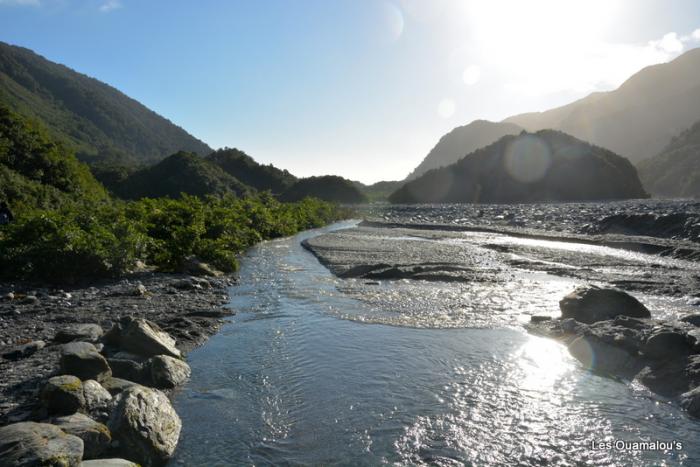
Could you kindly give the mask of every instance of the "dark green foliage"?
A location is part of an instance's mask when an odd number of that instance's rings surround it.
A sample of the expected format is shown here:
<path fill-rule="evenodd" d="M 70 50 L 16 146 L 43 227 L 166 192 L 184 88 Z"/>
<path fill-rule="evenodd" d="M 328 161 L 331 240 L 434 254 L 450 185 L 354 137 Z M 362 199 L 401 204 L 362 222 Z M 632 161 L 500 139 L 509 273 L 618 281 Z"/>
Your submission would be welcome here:
<path fill-rule="evenodd" d="M 114 184 L 111 188 L 119 196 L 126 199 L 137 199 L 145 197 L 166 197 L 177 198 L 183 193 L 196 196 L 221 195 L 232 193 L 240 196 L 251 192 L 249 188 L 211 162 L 193 153 L 179 152 L 152 166 L 142 169 L 133 173 L 122 181 Z"/>
<path fill-rule="evenodd" d="M 207 157 L 207 159 L 222 168 L 225 172 L 234 177 L 243 183 L 254 188 L 259 191 L 270 191 L 276 195 L 282 193 L 295 183 L 297 179 L 287 171 L 278 169 L 272 165 L 263 165 L 258 163 L 252 158 L 240 150 L 226 148 L 214 152 Z"/>
<path fill-rule="evenodd" d="M 369 185 L 365 185 L 360 182 L 353 182 L 358 189 L 365 195 L 370 202 L 377 202 L 386 201 L 390 195 L 404 185 L 405 181 L 382 181 Z"/>
<path fill-rule="evenodd" d="M 609 200 L 648 197 L 641 185 L 635 169 L 628 160 L 605 149 L 591 145 L 561 132 L 550 130 L 544 130 L 533 134 L 523 133 L 517 136 L 506 136 L 490 146 L 476 151 L 451 166 L 432 170 L 417 179 L 407 183 L 388 198 L 393 203 L 440 203 L 444 202 L 489 203 L 521 203 L 555 201 Z"/>
<path fill-rule="evenodd" d="M 353 204 L 367 202 L 367 197 L 350 181 L 338 176 L 319 176 L 300 179 L 286 191 L 281 195 L 280 199 L 284 201 L 298 201 L 308 197 L 313 197 L 327 201 L 348 204 Z"/>
<path fill-rule="evenodd" d="M 97 80 L 76 72 L 62 65 L 49 61 L 29 50 L 0 42 L 0 100 L 21 114 L 40 119 L 50 129 L 52 136 L 68 143 L 76 150 L 81 158 L 97 160 L 107 155 L 146 161 L 157 161 L 180 150 L 195 152 L 203 155 L 212 151 L 207 145 L 190 135 L 181 128 L 110 86 Z"/>
<path fill-rule="evenodd" d="M 40 125 L 21 117 L 4 106 L 0 104 L 0 201 L 6 201 L 13 207 L 18 208 L 25 206 L 56 206 L 66 199 L 104 199 L 107 195 L 103 188 L 93 177 L 87 166 L 79 162 L 65 146 L 52 140 Z"/>
<path fill-rule="evenodd" d="M 645 187 L 654 195 L 663 197 L 680 198 L 700 198 L 700 121 L 676 137 L 672 141 L 660 154 L 644 161 L 639 164 L 640 177 Z"/>
<path fill-rule="evenodd" d="M 70 282 L 84 278 L 115 277 L 128 272 L 139 259 L 163 271 L 178 271 L 187 257 L 193 255 L 225 272 L 236 271 L 238 254 L 259 241 L 293 234 L 301 230 L 318 227 L 341 217 L 344 212 L 325 202 L 309 199 L 296 203 L 282 203 L 267 195 L 239 198 L 228 196 L 203 199 L 186 195 L 179 199 L 146 199 L 130 202 L 79 202 L 68 204 L 57 210 L 32 209 L 21 211 L 13 223 L 0 227 L 0 277 L 39 279 L 54 282 Z"/>

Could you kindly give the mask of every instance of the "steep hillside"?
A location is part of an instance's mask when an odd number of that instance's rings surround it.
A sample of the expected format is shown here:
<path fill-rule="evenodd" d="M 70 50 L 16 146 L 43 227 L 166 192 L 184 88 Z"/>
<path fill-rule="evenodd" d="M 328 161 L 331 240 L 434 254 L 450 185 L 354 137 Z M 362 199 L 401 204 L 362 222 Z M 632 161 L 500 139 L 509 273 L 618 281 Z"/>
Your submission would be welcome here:
<path fill-rule="evenodd" d="M 373 202 L 382 201 L 386 201 L 389 195 L 401 187 L 406 181 L 381 181 L 370 185 L 366 185 L 358 181 L 353 181 L 353 184 L 366 196 L 368 201 Z"/>
<path fill-rule="evenodd" d="M 308 197 L 312 197 L 327 201 L 348 204 L 362 203 L 367 201 L 366 196 L 350 181 L 338 176 L 318 176 L 300 179 L 286 191 L 282 195 L 280 199 L 283 201 L 298 201 Z"/>
<path fill-rule="evenodd" d="M 139 161 L 157 161 L 181 150 L 193 152 L 203 155 L 212 151 L 208 146 L 169 121 L 109 85 L 48 60 L 27 49 L 0 42 L 0 103 L 4 103 L 17 112 L 43 121 L 53 136 L 66 141 L 75 148 L 81 160 L 108 157 L 117 159 L 128 158 Z"/>
<path fill-rule="evenodd" d="M 509 118 L 504 121 L 514 123 L 530 131 L 545 129 L 557 129 L 618 153 L 636 163 L 659 153 L 672 138 L 697 120 L 700 106 L 700 49 L 693 49 L 670 62 L 645 68 L 631 77 L 616 90 L 602 93 L 595 93 L 568 105 L 543 112 L 518 115 Z"/>
<path fill-rule="evenodd" d="M 467 125 L 457 127 L 442 137 L 437 144 L 405 180 L 412 180 L 424 174 L 429 170 L 450 165 L 472 152 L 482 147 L 489 145 L 505 135 L 519 134 L 523 129 L 514 123 L 494 122 L 483 120 L 476 120 Z"/>
<path fill-rule="evenodd" d="M 297 179 L 286 170 L 281 170 L 271 165 L 264 165 L 259 163 L 242 151 L 235 149 L 227 149 L 218 150 L 207 156 L 208 160 L 220 167 L 227 173 L 242 182 L 260 191 L 270 191 L 274 194 L 280 194 L 293 185 Z"/>
<path fill-rule="evenodd" d="M 37 207 L 55 207 L 69 199 L 101 199 L 107 196 L 103 187 L 94 179 L 87 166 L 77 160 L 72 152 L 63 145 L 54 141 L 40 124 L 20 116 L 4 106 L 0 104 L 0 202 L 6 202 L 14 209 Z"/>
<path fill-rule="evenodd" d="M 450 166 L 432 170 L 405 185 L 390 196 L 389 201 L 396 203 L 521 203 L 555 201 L 605 200 L 647 197 L 638 178 L 636 170 L 628 160 L 603 148 L 597 147 L 558 131 L 544 130 L 534 134 L 524 133 L 517 136 L 505 136 L 492 145 L 482 148 Z"/>
<path fill-rule="evenodd" d="M 163 197 L 178 198 L 181 193 L 198 196 L 232 194 L 241 195 L 248 194 L 252 190 L 232 176 L 223 171 L 213 163 L 193 153 L 178 152 L 155 165 L 136 171 L 113 189 L 118 196 L 128 199 L 151 198 Z"/>
<path fill-rule="evenodd" d="M 671 142 L 661 153 L 640 163 L 639 168 L 640 177 L 646 189 L 656 196 L 676 198 L 700 198 L 700 121 L 671 141 Z"/>

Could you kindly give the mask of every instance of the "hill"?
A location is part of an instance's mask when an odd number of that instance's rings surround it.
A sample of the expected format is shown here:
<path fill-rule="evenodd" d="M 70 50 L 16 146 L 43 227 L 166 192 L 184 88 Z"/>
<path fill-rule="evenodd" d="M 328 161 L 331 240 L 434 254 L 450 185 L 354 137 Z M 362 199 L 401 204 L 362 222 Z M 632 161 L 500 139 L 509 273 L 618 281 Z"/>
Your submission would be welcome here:
<path fill-rule="evenodd" d="M 499 122 L 492 122 L 484 120 L 476 120 L 467 125 L 457 127 L 443 136 L 425 158 L 405 180 L 411 180 L 415 179 L 432 169 L 447 166 L 456 162 L 468 154 L 482 147 L 489 145 L 505 135 L 519 134 L 524 129 L 514 123 Z"/>
<path fill-rule="evenodd" d="M 394 203 L 519 203 L 561 201 L 605 200 L 647 197 L 638 178 L 636 170 L 628 160 L 605 149 L 594 146 L 561 132 L 550 130 L 544 130 L 533 134 L 524 132 L 517 136 L 505 136 L 492 145 L 478 150 L 450 166 L 432 170 L 415 180 L 409 182 L 390 196 L 389 200 Z"/>
<path fill-rule="evenodd" d="M 369 202 L 382 201 L 386 201 L 389 195 L 402 186 L 406 182 L 402 181 L 381 181 L 370 185 L 366 185 L 358 181 L 351 182 L 364 194 Z"/>
<path fill-rule="evenodd" d="M 279 197 L 283 201 L 298 201 L 308 197 L 312 197 L 327 201 L 348 204 L 362 203 L 367 201 L 367 197 L 350 181 L 341 177 L 328 175 L 304 178 L 300 179 Z"/>
<path fill-rule="evenodd" d="M 656 196 L 676 198 L 700 198 L 700 120 L 691 127 L 672 140 L 666 148 L 657 155 L 640 163 L 639 168 L 640 177 L 646 189 Z"/>
<path fill-rule="evenodd" d="M 6 202 L 14 209 L 20 209 L 38 207 L 55 207 L 70 199 L 88 199 L 99 200 L 107 197 L 106 191 L 93 177 L 87 166 L 77 160 L 73 153 L 61 143 L 53 141 L 46 130 L 40 123 L 32 121 L 19 115 L 0 103 L 0 202 Z"/>
<path fill-rule="evenodd" d="M 557 129 L 618 153 L 636 163 L 659 153 L 672 138 L 697 120 L 700 103 L 700 49 L 692 49 L 670 62 L 646 67 L 631 77 L 617 89 L 612 91 L 595 93 L 565 106 L 546 111 L 513 116 L 503 121 L 516 124 L 530 131 L 545 129 Z"/>
<path fill-rule="evenodd" d="M 274 194 L 280 194 L 292 186 L 298 179 L 286 170 L 281 170 L 271 165 L 264 165 L 259 163 L 242 151 L 235 149 L 224 148 L 226 149 L 218 150 L 207 156 L 207 160 L 217 165 L 227 173 L 243 183 L 252 187 L 260 191 L 270 191 Z"/>
<path fill-rule="evenodd" d="M 245 195 L 252 191 L 249 187 L 227 173 L 211 162 L 193 153 L 179 152 L 154 165 L 137 171 L 131 174 L 123 181 L 112 188 L 117 195 L 125 199 L 154 198 L 163 197 L 178 198 L 182 193 L 197 196 L 233 194 L 238 195 Z"/>
<path fill-rule="evenodd" d="M 63 140 L 75 149 L 79 158 L 89 160 L 108 157 L 116 159 L 132 158 L 137 161 L 156 161 L 181 150 L 193 152 L 203 155 L 212 151 L 208 146 L 169 121 L 109 85 L 48 60 L 27 49 L 0 42 L 0 101 L 18 113 L 41 120 L 47 127 L 53 137 Z"/>

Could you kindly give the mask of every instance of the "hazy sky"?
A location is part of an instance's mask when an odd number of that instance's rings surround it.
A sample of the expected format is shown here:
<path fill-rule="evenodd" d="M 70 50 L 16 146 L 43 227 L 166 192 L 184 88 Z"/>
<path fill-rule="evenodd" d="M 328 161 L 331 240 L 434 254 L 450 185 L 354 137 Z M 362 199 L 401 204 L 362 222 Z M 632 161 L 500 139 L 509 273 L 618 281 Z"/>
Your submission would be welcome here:
<path fill-rule="evenodd" d="M 645 65 L 667 61 L 688 49 L 700 46 L 700 1 L 696 0 L 471 0 L 251 0 L 247 1 L 121 0 L 0 0 L 0 40 L 30 48 L 45 56 L 110 84 L 175 122 L 213 147 L 239 147 L 261 162 L 272 163 L 301 176 L 332 173 L 367 182 L 403 178 L 416 166 L 447 130 L 479 118 L 498 120 L 517 113 L 550 108 L 598 90 L 612 89 Z"/>

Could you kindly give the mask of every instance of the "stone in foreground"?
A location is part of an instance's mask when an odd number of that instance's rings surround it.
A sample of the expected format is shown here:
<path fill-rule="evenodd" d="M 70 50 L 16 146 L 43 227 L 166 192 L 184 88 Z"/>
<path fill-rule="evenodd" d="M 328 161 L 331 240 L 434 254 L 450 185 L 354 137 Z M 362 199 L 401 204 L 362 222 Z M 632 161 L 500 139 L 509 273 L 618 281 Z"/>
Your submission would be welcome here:
<path fill-rule="evenodd" d="M 84 447 L 84 457 L 88 459 L 97 457 L 107 449 L 111 441 L 111 435 L 109 429 L 104 425 L 93 420 L 87 416 L 79 413 L 56 418 L 52 420 L 52 423 L 62 429 L 65 433 L 79 437 L 83 441 Z"/>
<path fill-rule="evenodd" d="M 80 464 L 80 467 L 139 467 L 139 465 L 128 460 L 115 458 L 109 459 L 101 459 L 91 460 L 85 461 Z"/>
<path fill-rule="evenodd" d="M 119 441 L 122 452 L 127 453 L 130 459 L 146 467 L 164 465 L 173 454 L 177 445 L 181 428 L 181 421 L 165 395 L 159 391 L 141 386 L 137 386 L 126 390 L 116 397 L 116 406 L 110 420 L 109 425 L 114 439 Z"/>
<path fill-rule="evenodd" d="M 606 289 L 595 286 L 581 286 L 562 299 L 559 303 L 563 318 L 572 318 L 580 322 L 590 324 L 600 321 L 609 320 L 621 315 L 636 318 L 647 318 L 651 316 L 649 310 L 635 298 L 621 290 L 610 288 Z"/>
<path fill-rule="evenodd" d="M 74 413 L 83 408 L 85 404 L 82 382 L 76 376 L 70 375 L 62 375 L 50 378 L 42 389 L 40 396 L 42 403 L 49 414 L 53 414 L 66 415 Z"/>
<path fill-rule="evenodd" d="M 30 422 L 23 422 L 0 428 L 0 465 L 4 466 L 23 467 L 44 466 L 49 467 L 76 467 L 80 465 L 83 454 L 83 441 L 78 437 L 67 434 L 59 428 L 50 424 Z"/>
<path fill-rule="evenodd" d="M 150 380 L 152 385 L 157 388 L 174 388 L 184 383 L 190 377 L 191 371 L 189 365 L 181 360 L 164 355 L 160 355 L 150 358 L 144 367 L 150 372 Z"/>
<path fill-rule="evenodd" d="M 76 376 L 83 380 L 93 379 L 98 381 L 103 380 L 111 376 L 111 370 L 106 359 L 101 355 L 93 344 L 85 342 L 72 342 L 63 346 L 60 361 L 60 365 L 62 373 Z"/>
<path fill-rule="evenodd" d="M 121 348 L 126 351 L 145 356 L 166 355 L 177 358 L 181 357 L 180 351 L 176 348 L 174 339 L 167 333 L 161 330 L 156 324 L 144 319 L 133 319 L 127 324 L 120 337 Z"/>

